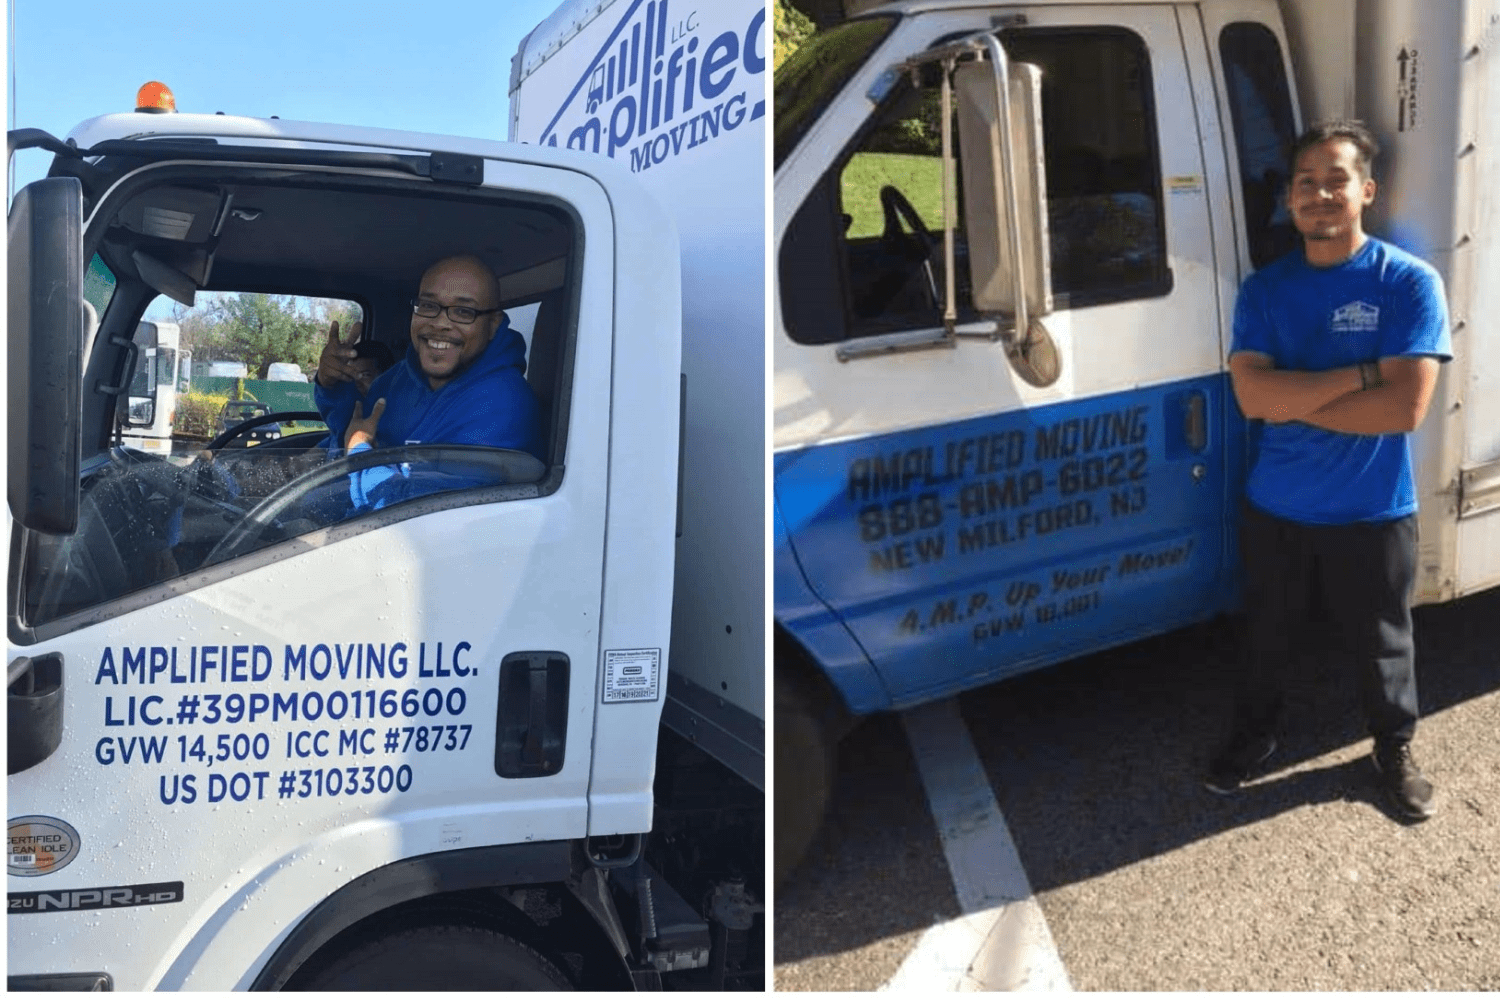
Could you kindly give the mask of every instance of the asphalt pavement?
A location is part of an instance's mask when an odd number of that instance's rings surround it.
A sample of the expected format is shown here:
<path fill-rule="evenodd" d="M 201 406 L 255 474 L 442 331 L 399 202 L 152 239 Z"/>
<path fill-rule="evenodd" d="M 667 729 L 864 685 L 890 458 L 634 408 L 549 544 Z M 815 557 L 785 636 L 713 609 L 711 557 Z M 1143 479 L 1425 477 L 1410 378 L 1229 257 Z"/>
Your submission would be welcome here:
<path fill-rule="evenodd" d="M 1375 782 L 1355 684 L 1332 649 L 1311 640 L 1291 688 L 1281 746 L 1266 775 L 1232 797 L 1213 795 L 1200 784 L 1206 762 L 1222 739 L 1230 708 L 1230 668 L 1238 653 L 1238 622 L 1227 618 L 969 692 L 956 702 L 1069 981 L 1078 990 L 1500 990 L 1500 591 L 1416 611 L 1421 722 L 1414 746 L 1416 758 L 1438 789 L 1438 815 L 1425 823 L 1401 820 L 1384 801 Z M 965 914 L 902 719 L 890 714 L 867 720 L 844 744 L 832 814 L 803 867 L 775 894 L 775 987 L 779 990 L 875 990 L 892 983 L 931 930 Z"/>

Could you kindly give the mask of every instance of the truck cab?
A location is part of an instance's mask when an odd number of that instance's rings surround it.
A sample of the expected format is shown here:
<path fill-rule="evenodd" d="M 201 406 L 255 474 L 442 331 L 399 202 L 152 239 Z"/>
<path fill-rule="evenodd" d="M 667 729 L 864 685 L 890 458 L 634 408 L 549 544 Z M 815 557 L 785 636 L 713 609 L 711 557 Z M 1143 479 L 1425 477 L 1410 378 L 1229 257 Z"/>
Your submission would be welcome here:
<path fill-rule="evenodd" d="M 364 988 L 407 975 L 432 987 L 623 988 L 708 964 L 707 924 L 640 927 L 642 912 L 677 901 L 644 859 L 671 626 L 678 462 L 680 295 L 675 232 L 653 199 L 604 158 L 497 142 L 234 116 L 124 114 L 88 120 L 67 138 L 24 136 L 57 154 L 49 177 L 18 192 L 10 213 L 9 698 L 9 971 L 12 987 L 134 989 Z M 537 453 L 423 440 L 357 454 L 318 446 L 321 432 L 264 439 L 228 471 L 211 446 L 151 454 L 118 439 L 119 402 L 141 358 L 132 335 L 155 299 L 238 292 L 333 298 L 359 306 L 365 336 L 405 352 L 419 277 L 434 260 L 475 254 L 497 275 L 502 309 L 527 317 L 525 375 L 541 416 Z M 351 480 L 374 468 L 417 485 L 385 506 L 351 504 Z"/>

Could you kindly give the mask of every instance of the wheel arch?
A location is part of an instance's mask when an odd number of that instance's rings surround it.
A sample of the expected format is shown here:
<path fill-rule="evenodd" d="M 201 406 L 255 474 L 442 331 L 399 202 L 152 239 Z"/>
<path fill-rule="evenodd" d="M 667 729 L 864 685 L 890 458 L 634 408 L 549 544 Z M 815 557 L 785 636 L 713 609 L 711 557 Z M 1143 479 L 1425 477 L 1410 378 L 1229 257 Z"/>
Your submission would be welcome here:
<path fill-rule="evenodd" d="M 783 648 L 796 654 L 801 674 L 818 677 L 829 690 L 837 693 L 836 702 L 851 714 L 860 715 L 891 708 L 891 697 L 868 655 L 840 618 L 809 586 L 782 519 L 779 502 L 775 508 L 774 571 L 774 636 L 777 661 L 781 661 Z"/>
<path fill-rule="evenodd" d="M 325 898 L 303 917 L 285 937 L 256 976 L 250 988 L 257 991 L 280 990 L 304 964 L 340 934 L 367 919 L 394 908 L 442 894 L 506 886 L 519 886 L 566 882 L 572 871 L 572 844 L 566 840 L 463 849 L 408 858 L 368 871 Z"/>

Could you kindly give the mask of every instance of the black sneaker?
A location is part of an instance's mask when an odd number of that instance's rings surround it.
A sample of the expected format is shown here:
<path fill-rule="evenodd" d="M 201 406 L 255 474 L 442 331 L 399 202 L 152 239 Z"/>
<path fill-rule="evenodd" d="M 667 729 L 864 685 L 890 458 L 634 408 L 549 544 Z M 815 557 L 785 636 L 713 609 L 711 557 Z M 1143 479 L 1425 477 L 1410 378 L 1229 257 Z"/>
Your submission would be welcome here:
<path fill-rule="evenodd" d="M 1380 782 L 1394 808 L 1404 816 L 1413 819 L 1425 819 L 1435 814 L 1434 789 L 1432 783 L 1423 776 L 1412 757 L 1409 742 L 1392 742 L 1383 744 L 1377 743 L 1371 758 L 1380 777 Z"/>
<path fill-rule="evenodd" d="M 1253 771 L 1271 757 L 1277 748 L 1277 742 L 1273 736 L 1237 733 L 1213 760 L 1204 785 L 1211 791 L 1225 795 L 1234 793 L 1249 779 Z"/>

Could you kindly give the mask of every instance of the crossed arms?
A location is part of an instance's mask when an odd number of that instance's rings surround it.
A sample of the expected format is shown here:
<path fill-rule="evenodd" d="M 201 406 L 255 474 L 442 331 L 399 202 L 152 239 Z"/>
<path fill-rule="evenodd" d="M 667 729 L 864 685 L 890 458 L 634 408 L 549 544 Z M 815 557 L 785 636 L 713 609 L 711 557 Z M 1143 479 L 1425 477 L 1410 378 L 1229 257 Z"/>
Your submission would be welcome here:
<path fill-rule="evenodd" d="M 1332 431 L 1366 436 L 1411 432 L 1421 423 L 1432 397 L 1441 363 L 1434 357 L 1389 357 L 1378 360 L 1381 384 L 1364 390 L 1357 365 L 1317 372 L 1276 369 L 1269 354 L 1241 350 L 1230 357 L 1229 368 L 1236 397 L 1246 417 L 1276 423 L 1298 421 Z"/>

